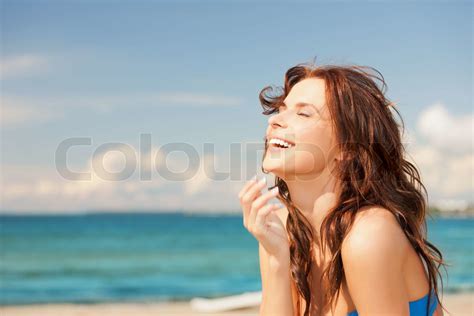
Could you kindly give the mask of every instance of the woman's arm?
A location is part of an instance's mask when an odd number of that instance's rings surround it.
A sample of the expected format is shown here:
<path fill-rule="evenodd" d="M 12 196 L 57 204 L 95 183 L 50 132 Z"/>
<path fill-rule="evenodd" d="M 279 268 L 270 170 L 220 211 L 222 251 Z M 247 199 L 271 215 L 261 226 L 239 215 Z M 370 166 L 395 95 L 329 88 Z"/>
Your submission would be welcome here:
<path fill-rule="evenodd" d="M 287 257 L 276 258 L 272 256 L 269 256 L 264 247 L 259 244 L 259 249 L 260 267 L 262 283 L 262 302 L 260 306 L 260 316 L 295 316 L 291 289 L 290 269 L 289 252 Z"/>
<path fill-rule="evenodd" d="M 260 311 L 260 315 L 276 316 L 293 316 L 293 311 L 292 296 L 290 278 L 290 263 L 289 242 L 287 232 L 279 214 L 283 211 L 277 204 L 269 204 L 269 200 L 278 194 L 278 187 L 274 187 L 269 191 L 262 194 L 261 191 L 265 186 L 265 178 L 258 181 L 255 177 L 248 181 L 239 193 L 239 200 L 241 204 L 243 212 L 243 222 L 244 226 L 259 242 L 259 249 L 260 265 L 262 280 L 262 301 Z"/>

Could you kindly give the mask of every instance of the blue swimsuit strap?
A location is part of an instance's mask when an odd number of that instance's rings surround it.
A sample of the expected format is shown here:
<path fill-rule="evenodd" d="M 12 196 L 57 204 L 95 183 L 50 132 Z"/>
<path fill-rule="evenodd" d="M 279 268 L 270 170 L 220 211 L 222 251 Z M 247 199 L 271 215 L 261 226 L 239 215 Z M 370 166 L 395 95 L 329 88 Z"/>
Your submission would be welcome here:
<path fill-rule="evenodd" d="M 427 294 L 421 298 L 414 301 L 409 301 L 410 316 L 425 316 L 426 307 L 428 303 L 428 294 Z M 432 316 L 437 306 L 437 300 L 433 289 L 432 291 L 431 301 L 430 305 L 429 316 Z M 358 314 L 357 310 L 355 310 L 348 313 L 347 316 L 358 316 Z"/>

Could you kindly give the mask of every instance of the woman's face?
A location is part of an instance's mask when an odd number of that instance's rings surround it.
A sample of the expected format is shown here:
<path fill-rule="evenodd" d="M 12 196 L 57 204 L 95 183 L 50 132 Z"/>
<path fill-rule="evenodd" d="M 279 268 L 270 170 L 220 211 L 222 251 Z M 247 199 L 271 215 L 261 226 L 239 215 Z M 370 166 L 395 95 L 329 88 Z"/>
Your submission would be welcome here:
<path fill-rule="evenodd" d="M 284 100 L 284 105 L 280 106 L 279 111 L 269 117 L 266 135 L 268 146 L 263 163 L 263 168 L 267 171 L 272 173 L 285 180 L 314 180 L 337 156 L 336 140 L 333 130 L 333 124 L 326 104 L 325 83 L 323 79 L 315 78 L 308 78 L 296 83 Z M 284 140 L 288 143 L 283 145 L 283 149 L 276 139 Z"/>

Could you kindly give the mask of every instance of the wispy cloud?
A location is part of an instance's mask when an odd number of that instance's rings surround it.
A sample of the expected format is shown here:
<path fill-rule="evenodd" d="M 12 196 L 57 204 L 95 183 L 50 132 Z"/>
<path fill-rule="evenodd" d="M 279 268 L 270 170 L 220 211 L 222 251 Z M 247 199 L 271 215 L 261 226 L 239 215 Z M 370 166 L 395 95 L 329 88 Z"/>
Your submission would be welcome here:
<path fill-rule="evenodd" d="M 0 120 L 2 127 L 16 127 L 23 124 L 35 122 L 44 122 L 61 118 L 65 115 L 61 109 L 57 109 L 45 107 L 39 107 L 20 98 L 2 96 L 0 105 Z"/>
<path fill-rule="evenodd" d="M 129 107 L 156 107 L 177 106 L 204 107 L 221 107 L 236 106 L 242 104 L 243 100 L 239 97 L 222 95 L 209 93 L 205 94 L 200 94 L 184 92 L 168 92 L 142 93 L 131 92 L 127 93 L 112 95 L 86 96 L 73 96 L 65 98 L 61 97 L 52 98 L 43 100 L 51 105 L 57 105 L 83 107 L 104 111 L 112 110 L 116 108 Z"/>
<path fill-rule="evenodd" d="M 179 93 L 160 92 L 156 93 L 130 93 L 111 95 L 79 96 L 73 96 L 29 97 L 23 96 L 5 95 L 1 97 L 2 113 L 2 122 L 6 127 L 16 126 L 22 123 L 67 118 L 67 111 L 73 108 L 78 109 L 83 108 L 86 112 L 107 113 L 119 108 L 136 108 L 159 107 L 175 106 L 190 107 L 224 107 L 235 106 L 243 103 L 242 99 L 238 97 L 209 94 L 196 94 L 183 92 Z"/>
<path fill-rule="evenodd" d="M 220 95 L 206 94 L 199 94 L 183 92 L 166 92 L 157 95 L 157 99 L 160 103 L 167 104 L 180 104 L 193 106 L 237 106 L 243 103 L 243 100 L 240 98 Z"/>
<path fill-rule="evenodd" d="M 48 65 L 47 59 L 39 55 L 29 54 L 23 54 L 25 55 L 20 55 L 8 57 L 2 57 L 0 64 L 0 78 L 5 79 L 11 77 L 36 73 L 45 69 Z"/>

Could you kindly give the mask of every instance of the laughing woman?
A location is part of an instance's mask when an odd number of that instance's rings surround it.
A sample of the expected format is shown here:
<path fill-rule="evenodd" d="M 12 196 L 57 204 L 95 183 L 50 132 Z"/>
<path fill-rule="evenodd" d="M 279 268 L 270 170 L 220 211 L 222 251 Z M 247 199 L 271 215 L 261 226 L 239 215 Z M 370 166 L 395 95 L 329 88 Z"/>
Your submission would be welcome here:
<path fill-rule="evenodd" d="M 444 263 L 442 253 L 426 239 L 426 191 L 415 166 L 406 160 L 401 138 L 403 124 L 398 124 L 393 115 L 399 113 L 385 95 L 386 84 L 382 75 L 372 67 L 299 64 L 286 71 L 283 89 L 264 88 L 259 95 L 264 115 L 270 115 L 266 132 L 262 171 L 275 175 L 275 184 L 269 191 L 261 192 L 266 186 L 265 178 L 249 180 L 239 193 L 245 227 L 259 242 L 260 269 L 262 281 L 262 301 L 259 315 L 278 316 L 302 315 L 371 316 L 389 315 L 406 316 L 442 316 L 444 308 L 439 300 L 438 277 L 442 281 L 439 269 Z M 268 202 L 275 197 L 284 204 L 279 206 Z"/>

